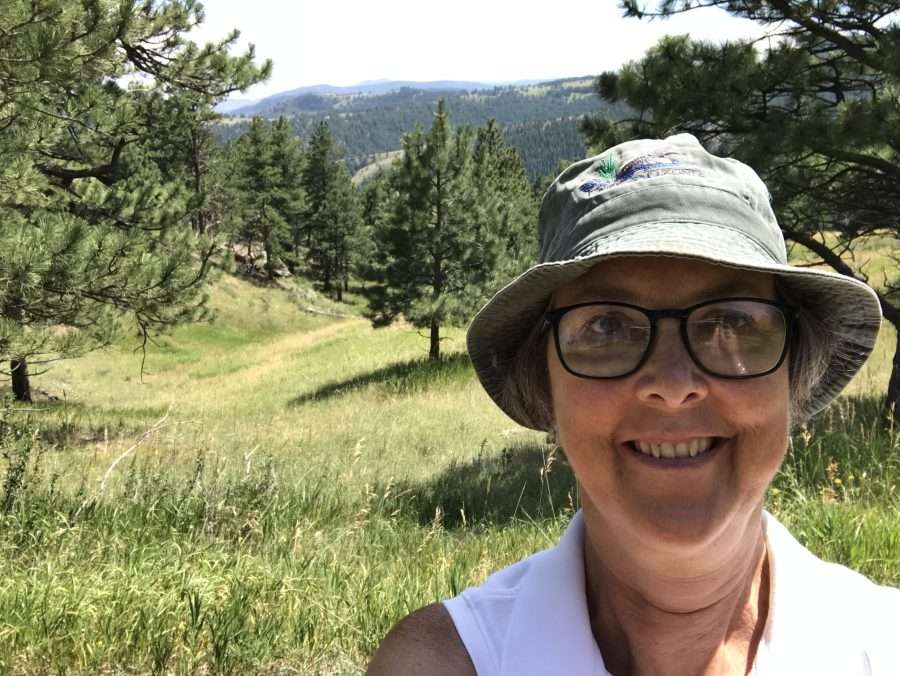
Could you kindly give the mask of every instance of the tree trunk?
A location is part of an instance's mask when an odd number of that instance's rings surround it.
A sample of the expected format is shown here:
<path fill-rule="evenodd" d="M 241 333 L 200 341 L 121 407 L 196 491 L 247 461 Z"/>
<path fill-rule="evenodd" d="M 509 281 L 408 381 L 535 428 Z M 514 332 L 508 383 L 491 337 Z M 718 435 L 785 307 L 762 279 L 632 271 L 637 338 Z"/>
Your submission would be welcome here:
<path fill-rule="evenodd" d="M 338 258 L 338 264 L 339 280 L 338 284 L 344 292 L 349 292 L 349 272 L 348 255 L 343 245 Z"/>
<path fill-rule="evenodd" d="M 197 130 L 192 130 L 190 134 L 191 144 L 191 167 L 193 175 L 193 185 L 194 193 L 199 202 L 199 206 L 192 219 L 195 232 L 202 235 L 206 233 L 208 227 L 207 220 L 207 215 L 205 211 L 206 206 L 202 197 L 204 187 L 203 182 L 205 167 L 203 157 L 203 139 L 198 136 Z"/>
<path fill-rule="evenodd" d="M 440 352 L 440 338 L 439 334 L 440 328 L 437 318 L 433 317 L 432 316 L 430 328 L 430 344 L 429 361 L 439 361 L 441 357 Z"/>
<path fill-rule="evenodd" d="M 900 422 L 900 337 L 898 337 L 895 347 L 892 369 L 887 391 L 885 406 L 887 416 L 893 416 L 894 420 Z"/>
<path fill-rule="evenodd" d="M 327 256 L 323 256 L 323 278 L 322 283 L 323 292 L 329 295 L 332 295 L 332 288 L 331 275 L 332 271 L 331 264 Z"/>
<path fill-rule="evenodd" d="M 885 413 L 887 418 L 892 418 L 896 422 L 900 422 L 900 310 L 889 304 L 879 293 L 879 298 L 884 318 L 894 326 L 897 337 L 893 357 L 892 368 L 887 390 L 885 404 Z"/>
<path fill-rule="evenodd" d="M 11 368 L 12 388 L 15 399 L 21 402 L 31 402 L 32 400 L 27 362 L 24 356 L 19 359 L 11 360 Z"/>
<path fill-rule="evenodd" d="M 432 297 L 434 301 L 439 301 L 443 291 L 443 277 L 442 256 L 436 251 L 432 251 Z M 440 242 L 444 221 L 443 186 L 440 174 L 437 178 L 437 196 L 435 206 L 435 243 Z M 440 361 L 440 351 L 439 322 L 436 316 L 432 315 L 430 326 L 430 344 L 429 361 Z"/>
<path fill-rule="evenodd" d="M 264 248 L 266 255 L 266 271 L 268 280 L 272 282 L 275 278 L 275 263 L 272 243 L 269 235 L 264 240 Z"/>

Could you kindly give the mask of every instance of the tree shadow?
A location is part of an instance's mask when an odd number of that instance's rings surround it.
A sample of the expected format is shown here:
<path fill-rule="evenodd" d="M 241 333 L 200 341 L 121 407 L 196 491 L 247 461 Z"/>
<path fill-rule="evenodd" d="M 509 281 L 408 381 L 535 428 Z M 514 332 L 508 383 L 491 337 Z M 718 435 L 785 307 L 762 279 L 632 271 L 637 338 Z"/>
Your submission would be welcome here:
<path fill-rule="evenodd" d="M 567 460 L 558 447 L 534 442 L 507 446 L 498 454 L 482 455 L 464 464 L 451 464 L 444 472 L 424 482 L 404 482 L 392 488 L 403 497 L 401 511 L 425 527 L 438 521 L 444 528 L 453 529 L 478 525 L 488 526 L 505 524 L 517 520 L 540 520 L 554 517 L 562 511 L 577 508 L 577 495 L 575 479 Z"/>
<path fill-rule="evenodd" d="M 134 437 L 144 432 L 169 411 L 167 407 L 147 407 L 135 410 L 94 408 L 80 401 L 53 397 L 53 398 L 24 403 L 0 400 L 0 408 L 6 407 L 6 416 L 17 425 L 31 430 L 37 440 L 45 447 L 62 450 L 100 443 L 104 444 L 123 438 Z M 0 414 L 0 424 L 3 418 Z"/>
<path fill-rule="evenodd" d="M 424 391 L 430 387 L 452 384 L 470 379 L 473 371 L 467 353 L 453 353 L 437 361 L 418 359 L 397 363 L 341 381 L 328 383 L 310 392 L 296 396 L 287 403 L 289 407 L 300 406 L 307 403 L 345 395 L 357 390 L 372 386 L 387 395 L 403 395 Z"/>

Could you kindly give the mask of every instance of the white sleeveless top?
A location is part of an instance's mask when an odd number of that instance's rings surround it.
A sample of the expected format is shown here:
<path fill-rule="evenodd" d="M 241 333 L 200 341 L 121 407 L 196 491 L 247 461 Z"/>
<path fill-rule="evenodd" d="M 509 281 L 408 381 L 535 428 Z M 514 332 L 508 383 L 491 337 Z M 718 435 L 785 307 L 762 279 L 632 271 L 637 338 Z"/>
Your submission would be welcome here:
<path fill-rule="evenodd" d="M 770 571 L 770 595 L 769 614 L 751 674 L 755 676 L 828 676 L 900 676 L 900 589 L 880 587 L 845 567 L 821 561 L 796 541 L 774 517 L 764 514 Z M 469 654 L 479 676 L 609 676 L 592 633 L 586 603 L 583 561 L 584 524 L 578 511 L 557 546 L 538 553 L 490 576 L 481 587 L 470 588 L 444 603 Z"/>

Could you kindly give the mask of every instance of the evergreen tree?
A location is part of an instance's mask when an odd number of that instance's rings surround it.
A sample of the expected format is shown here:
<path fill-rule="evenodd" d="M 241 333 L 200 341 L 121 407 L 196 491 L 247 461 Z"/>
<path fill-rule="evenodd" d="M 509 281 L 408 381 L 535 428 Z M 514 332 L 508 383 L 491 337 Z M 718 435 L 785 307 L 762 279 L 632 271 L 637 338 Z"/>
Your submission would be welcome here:
<path fill-rule="evenodd" d="M 321 227 L 310 251 L 310 263 L 313 276 L 321 285 L 323 291 L 330 294 L 338 301 L 343 300 L 343 291 L 348 290 L 352 254 L 355 242 L 362 225 L 361 203 L 347 170 L 339 165 L 320 211 L 316 214 Z"/>
<path fill-rule="evenodd" d="M 378 253 L 377 237 L 390 219 L 391 174 L 389 170 L 379 169 L 375 175 L 361 186 L 359 192 L 360 210 L 360 226 L 356 234 L 355 244 L 351 249 L 351 263 L 363 285 L 363 294 L 367 296 L 372 292 L 365 285 L 371 281 L 379 282 L 378 271 L 381 267 L 373 264 L 373 257 Z"/>
<path fill-rule="evenodd" d="M 314 240 L 326 226 L 322 214 L 328 196 L 335 183 L 338 169 L 337 149 L 327 121 L 322 120 L 315 127 L 308 143 L 307 162 L 302 175 L 302 183 L 307 195 L 307 205 L 303 228 L 295 234 L 300 238 L 305 238 L 307 247 L 312 249 Z"/>
<path fill-rule="evenodd" d="M 477 155 L 470 128 L 452 130 L 443 101 L 439 103 L 429 132 L 416 131 L 403 138 L 403 156 L 389 177 L 389 206 L 386 216 L 374 219 L 376 254 L 366 276 L 375 283 L 366 289 L 374 324 L 387 324 L 402 313 L 413 325 L 430 330 L 429 359 L 440 359 L 440 327 L 465 321 L 495 283 L 499 260 L 503 260 L 505 246 L 512 242 L 516 249 L 529 247 L 518 233 L 529 213 L 534 214 L 534 203 L 523 201 L 522 223 L 515 213 L 519 194 L 530 199 L 530 189 L 521 166 L 499 139 L 499 131 L 494 124 L 480 134 Z M 499 204 L 505 197 L 512 200 L 508 209 Z M 369 213 L 378 211 L 373 205 Z"/>
<path fill-rule="evenodd" d="M 195 233 L 202 235 L 215 225 L 208 182 L 215 148 L 212 126 L 222 117 L 212 108 L 217 98 L 190 91 L 184 93 L 178 105 L 156 105 L 157 123 L 165 132 L 148 139 L 148 149 L 153 162 L 159 166 L 164 180 L 185 186 L 189 224 Z"/>
<path fill-rule="evenodd" d="M 300 220 L 305 206 L 305 195 L 300 180 L 303 169 L 303 151 L 299 140 L 293 136 L 285 119 L 281 118 L 271 125 L 260 118 L 255 117 L 246 133 L 235 141 L 231 152 L 232 186 L 229 209 L 229 217 L 235 237 L 246 243 L 248 256 L 252 258 L 254 243 L 262 243 L 266 259 L 265 268 L 268 278 L 272 280 L 291 247 L 293 229 Z M 295 261 L 290 259 L 291 266 L 295 267 Z"/>
<path fill-rule="evenodd" d="M 254 67 L 252 50 L 239 58 L 227 55 L 238 34 L 201 48 L 185 40 L 183 35 L 203 19 L 200 6 L 191 0 L 134 3 L 103 0 L 6 0 L 0 13 L 0 196 L 0 358 L 10 363 L 14 392 L 19 399 L 29 399 L 28 364 L 73 355 L 110 342 L 119 316 L 133 319 L 146 340 L 151 331 L 196 317 L 202 309 L 201 285 L 215 250 L 214 243 L 191 232 L 190 222 L 199 207 L 174 158 L 163 158 L 161 139 L 176 138 L 185 121 L 199 129 L 208 121 L 212 105 L 233 91 L 245 88 L 267 76 L 270 66 Z"/>
<path fill-rule="evenodd" d="M 308 196 L 303 228 L 295 232 L 295 239 L 305 237 L 308 250 L 310 272 L 323 291 L 342 301 L 344 290 L 348 289 L 351 261 L 352 244 L 361 226 L 361 204 L 348 172 L 341 161 L 339 152 L 327 122 L 323 120 L 316 127 L 310 140 L 308 150 L 308 160 L 303 173 L 303 184 Z"/>
<path fill-rule="evenodd" d="M 476 304 L 484 304 L 490 295 L 531 264 L 537 256 L 537 204 L 520 153 L 505 141 L 503 131 L 492 118 L 486 126 L 478 130 L 474 150 L 474 177 L 476 185 L 477 205 L 481 223 L 480 246 L 484 249 L 483 258 L 490 263 L 492 274 L 490 282 L 480 287 L 481 297 Z"/>
<path fill-rule="evenodd" d="M 787 240 L 807 247 L 837 271 L 868 282 L 865 270 L 843 255 L 870 238 L 888 239 L 896 250 L 900 236 L 900 104 L 900 25 L 897 21 L 900 4 L 897 0 L 872 2 L 798 0 L 790 3 L 758 0 L 664 0 L 658 3 L 658 13 L 666 15 L 702 6 L 718 6 L 739 17 L 760 21 L 770 28 L 773 38 L 764 50 L 750 41 L 715 44 L 693 41 L 686 36 L 665 38 L 639 61 L 597 78 L 597 92 L 607 101 L 624 102 L 635 110 L 634 116 L 615 124 L 603 119 L 588 120 L 584 128 L 595 149 L 637 136 L 663 136 L 676 131 L 690 131 L 714 151 L 744 160 L 760 172 L 772 194 L 774 208 Z M 900 328 L 900 287 L 894 279 L 874 281 L 885 319 Z M 900 344 L 896 346 L 886 400 L 888 410 L 900 411 Z M 634 0 L 623 3 L 628 13 L 637 17 L 648 13 Z"/>
<path fill-rule="evenodd" d="M 299 262 L 295 250 L 295 233 L 301 228 L 306 208 L 306 195 L 302 182 L 302 176 L 305 165 L 304 149 L 302 143 L 294 134 L 287 119 L 281 117 L 271 126 L 271 161 L 274 168 L 277 188 L 273 193 L 272 208 L 284 222 L 284 226 L 278 230 L 278 240 L 275 244 L 279 254 L 294 272 L 299 269 Z"/>
<path fill-rule="evenodd" d="M 248 131 L 236 142 L 236 161 L 234 167 L 237 186 L 234 205 L 231 217 L 236 223 L 235 233 L 246 245 L 248 259 L 252 266 L 254 262 L 254 243 L 261 242 L 265 253 L 265 269 L 269 280 L 273 279 L 277 264 L 276 257 L 281 253 L 279 242 L 284 239 L 288 226 L 286 221 L 273 205 L 278 187 L 278 171 L 273 162 L 274 150 L 269 125 L 259 117 L 254 117 Z"/>

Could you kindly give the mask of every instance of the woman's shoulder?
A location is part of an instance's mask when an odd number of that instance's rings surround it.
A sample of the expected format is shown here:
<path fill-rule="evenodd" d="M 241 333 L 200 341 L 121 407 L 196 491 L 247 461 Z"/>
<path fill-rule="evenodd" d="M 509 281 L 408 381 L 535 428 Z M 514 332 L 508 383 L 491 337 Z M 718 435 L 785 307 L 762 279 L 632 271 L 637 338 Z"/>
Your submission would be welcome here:
<path fill-rule="evenodd" d="M 843 654 L 847 664 L 866 664 L 869 674 L 900 674 L 900 643 L 897 639 L 900 628 L 900 589 L 879 585 L 858 572 L 839 564 L 822 560 L 801 544 L 770 516 L 768 524 L 770 559 L 774 574 L 769 638 L 780 644 L 790 653 L 806 655 L 821 652 L 821 636 L 830 636 L 828 658 L 836 664 Z M 858 673 L 853 671 L 833 670 L 826 673 Z"/>
<path fill-rule="evenodd" d="M 426 673 L 430 676 L 476 676 L 475 668 L 448 612 L 442 604 L 436 603 L 424 607 L 412 613 L 398 622 L 385 637 L 372 659 L 367 671 L 367 676 L 409 676 Z"/>
<path fill-rule="evenodd" d="M 533 564 L 553 555 L 553 548 L 534 554 L 492 574 L 479 586 L 469 588 L 453 598 L 421 608 L 398 622 L 385 638 L 372 659 L 366 676 L 398 675 L 427 673 L 431 676 L 477 676 L 476 663 L 482 673 L 493 673 L 497 665 L 494 652 L 509 620 L 511 608 L 515 604 L 526 575 Z"/>

